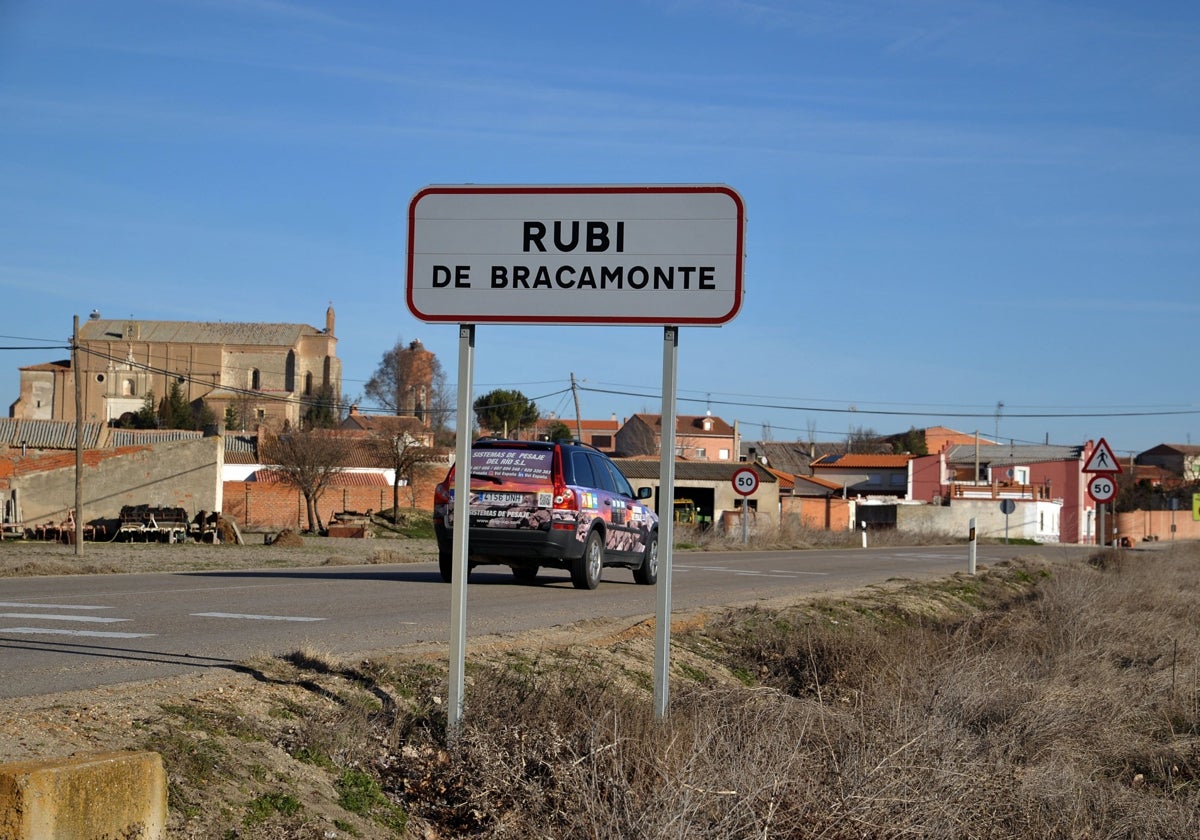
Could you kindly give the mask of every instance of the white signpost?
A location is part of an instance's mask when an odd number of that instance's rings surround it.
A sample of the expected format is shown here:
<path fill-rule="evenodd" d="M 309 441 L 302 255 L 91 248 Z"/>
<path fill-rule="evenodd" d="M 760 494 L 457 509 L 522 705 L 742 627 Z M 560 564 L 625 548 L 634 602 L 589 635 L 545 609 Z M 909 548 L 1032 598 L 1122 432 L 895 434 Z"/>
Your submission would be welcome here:
<path fill-rule="evenodd" d="M 1088 494 L 1097 504 L 1097 544 L 1104 544 L 1107 537 L 1104 515 L 1105 505 L 1115 499 L 1118 490 L 1114 476 L 1123 471 L 1112 449 L 1104 438 L 1101 437 L 1082 467 L 1082 473 L 1092 474 L 1087 487 Z"/>
<path fill-rule="evenodd" d="M 469 418 L 472 407 L 475 324 L 662 325 L 664 332 L 659 510 L 660 573 L 656 587 L 655 716 L 665 718 L 668 698 L 678 326 L 723 324 L 735 317 L 742 303 L 745 212 L 740 195 L 725 185 L 584 185 L 524 186 L 448 185 L 419 190 L 409 204 L 406 300 L 410 312 L 422 322 L 459 324 L 457 465 L 470 464 Z M 470 470 L 458 469 L 455 474 L 448 731 L 455 738 L 463 713 Z"/>
<path fill-rule="evenodd" d="M 745 545 L 748 541 L 748 511 L 749 501 L 748 497 L 758 490 L 759 478 L 757 473 L 752 467 L 743 467 L 736 470 L 731 478 L 734 491 L 743 497 L 742 508 L 742 540 Z"/>

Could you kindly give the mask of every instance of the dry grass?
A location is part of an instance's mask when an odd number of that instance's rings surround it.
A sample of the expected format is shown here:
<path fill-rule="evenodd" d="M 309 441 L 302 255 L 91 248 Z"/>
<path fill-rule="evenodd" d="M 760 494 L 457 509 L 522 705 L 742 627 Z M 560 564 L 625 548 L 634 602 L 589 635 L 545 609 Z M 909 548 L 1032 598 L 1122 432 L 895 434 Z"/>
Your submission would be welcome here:
<path fill-rule="evenodd" d="M 1200 837 L 1200 693 L 1197 680 L 1200 628 L 1197 588 L 1200 551 L 1100 553 L 1092 562 L 1048 570 L 1019 562 L 970 578 L 775 611 L 740 611 L 676 640 L 670 720 L 653 719 L 644 652 L 621 645 L 602 651 L 543 651 L 471 668 L 467 713 L 460 740 L 452 748 L 443 741 L 444 715 L 438 703 L 405 703 L 377 713 L 376 740 L 391 745 L 374 761 L 382 790 L 432 836 L 598 838 L 983 838 Z M 383 669 L 374 684 L 398 680 L 400 671 Z"/>
<path fill-rule="evenodd" d="M 712 551 L 761 550 L 795 550 L 858 547 L 862 546 L 862 533 L 857 531 L 810 528 L 791 521 L 778 525 L 763 524 L 750 530 L 747 543 L 743 543 L 740 525 L 736 525 L 725 531 L 678 523 L 673 526 L 674 545 L 679 549 Z M 868 533 L 868 544 L 872 547 L 906 545 L 947 545 L 965 541 L 965 535 L 931 531 L 916 533 L 881 528 Z"/>

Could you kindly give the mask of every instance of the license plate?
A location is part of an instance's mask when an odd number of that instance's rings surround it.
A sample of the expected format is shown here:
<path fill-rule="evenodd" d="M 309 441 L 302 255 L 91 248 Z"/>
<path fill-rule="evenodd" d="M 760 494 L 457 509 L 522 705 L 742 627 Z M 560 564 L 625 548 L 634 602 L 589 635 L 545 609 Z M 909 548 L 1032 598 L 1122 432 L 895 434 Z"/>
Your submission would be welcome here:
<path fill-rule="evenodd" d="M 480 494 L 479 501 L 485 504 L 502 505 L 507 505 L 522 504 L 526 502 L 526 495 L 522 493 L 490 492 L 484 492 Z"/>

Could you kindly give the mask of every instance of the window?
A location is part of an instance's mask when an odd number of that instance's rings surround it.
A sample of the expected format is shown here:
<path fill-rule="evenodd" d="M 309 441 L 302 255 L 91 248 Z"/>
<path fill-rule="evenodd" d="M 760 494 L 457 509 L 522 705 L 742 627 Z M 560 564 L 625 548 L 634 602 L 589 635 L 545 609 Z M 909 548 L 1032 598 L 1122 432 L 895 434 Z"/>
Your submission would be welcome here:
<path fill-rule="evenodd" d="M 571 453 L 573 476 L 574 484 L 591 487 L 596 486 L 596 483 L 592 466 L 586 452 L 576 450 Z"/>
<path fill-rule="evenodd" d="M 256 368 L 251 370 L 250 375 L 250 388 L 253 390 L 261 390 L 261 375 L 259 369 Z"/>
<path fill-rule="evenodd" d="M 607 467 L 607 463 L 601 456 L 590 453 L 585 453 L 592 462 L 592 467 L 596 482 L 596 487 L 612 493 L 619 493 L 620 489 L 611 472 Z"/>
<path fill-rule="evenodd" d="M 726 449 L 719 449 L 718 460 L 730 460 L 730 450 Z"/>
<path fill-rule="evenodd" d="M 313 390 L 313 375 L 311 371 L 305 373 L 304 388 L 304 392 L 305 396 L 312 396 Z"/>
<path fill-rule="evenodd" d="M 706 459 L 707 457 L 705 448 L 697 448 L 695 451 L 696 457 L 702 459 Z"/>
<path fill-rule="evenodd" d="M 613 445 L 611 435 L 603 435 L 593 434 L 591 438 L 591 445 L 601 449 L 610 449 Z"/>

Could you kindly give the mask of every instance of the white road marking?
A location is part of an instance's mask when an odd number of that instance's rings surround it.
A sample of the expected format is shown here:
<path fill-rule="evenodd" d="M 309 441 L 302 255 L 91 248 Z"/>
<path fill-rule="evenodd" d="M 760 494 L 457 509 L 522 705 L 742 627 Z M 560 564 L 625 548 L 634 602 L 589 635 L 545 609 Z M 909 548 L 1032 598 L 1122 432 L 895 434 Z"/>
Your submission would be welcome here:
<path fill-rule="evenodd" d="M 127 639 L 152 637 L 157 634 L 112 632 L 22 627 L 14 627 L 12 628 L 0 628 L 0 634 L 51 635 L 98 638 L 112 638 Z"/>
<path fill-rule="evenodd" d="M 795 577 L 795 575 L 790 573 L 775 573 L 755 571 L 735 571 L 734 574 L 741 576 L 755 576 L 764 577 L 787 578 Z"/>
<path fill-rule="evenodd" d="M 302 622 L 314 622 L 327 620 L 326 618 L 294 616 L 281 616 L 225 613 L 221 612 L 207 612 L 205 613 L 195 613 L 190 615 L 197 617 L 223 618 L 253 620 L 283 621 Z"/>
<path fill-rule="evenodd" d="M 0 613 L 0 618 L 17 619 L 29 619 L 50 620 L 97 623 L 114 623 L 127 621 L 130 619 L 67 615 L 32 613 Z"/>
<path fill-rule="evenodd" d="M 0 607 L 4 607 L 32 609 L 50 609 L 73 610 L 102 610 L 113 609 L 110 606 L 73 605 L 51 604 L 18 602 L 8 602 L 0 601 Z"/>
<path fill-rule="evenodd" d="M 695 570 L 732 573 L 737 575 L 752 576 L 792 577 L 799 576 L 827 576 L 831 573 L 797 570 L 783 570 L 775 569 L 763 571 L 751 570 L 721 566 L 676 566 L 674 571 L 682 571 Z"/>

